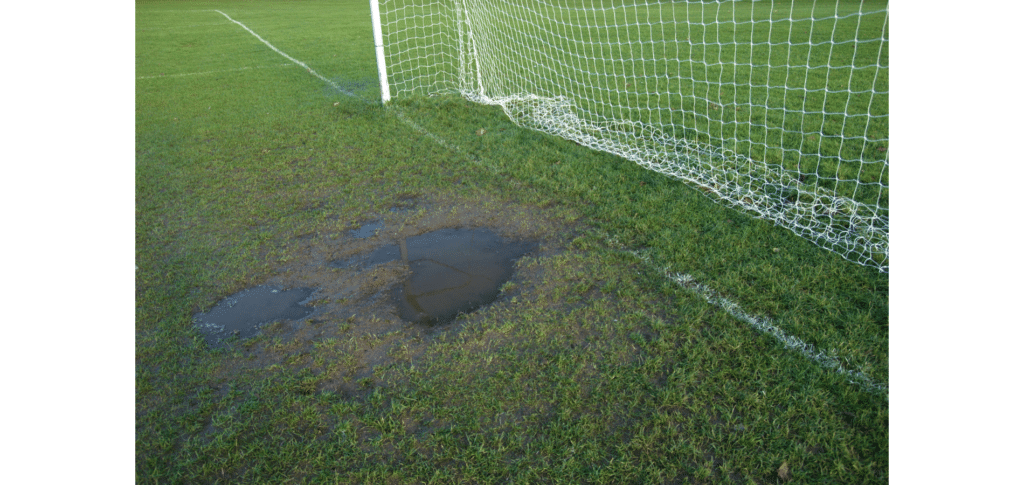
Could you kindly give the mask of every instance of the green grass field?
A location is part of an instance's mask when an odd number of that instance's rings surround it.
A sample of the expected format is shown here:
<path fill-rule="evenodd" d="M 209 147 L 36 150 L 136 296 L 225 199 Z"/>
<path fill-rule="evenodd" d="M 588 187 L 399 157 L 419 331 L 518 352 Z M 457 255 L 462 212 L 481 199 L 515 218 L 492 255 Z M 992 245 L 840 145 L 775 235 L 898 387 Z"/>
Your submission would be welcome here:
<path fill-rule="evenodd" d="M 136 2 L 136 481 L 145 483 L 880 483 L 889 479 L 888 276 L 820 248 L 784 229 L 717 204 L 699 191 L 621 158 L 513 125 L 498 108 L 476 105 L 454 96 L 396 98 L 387 109 L 380 105 L 367 1 L 208 2 Z M 368 286 L 348 300 L 315 300 L 319 316 L 294 333 L 272 324 L 261 337 L 210 351 L 191 319 L 235 291 L 272 281 L 305 281 L 304 269 L 342 254 L 353 244 L 348 231 L 370 221 L 382 221 L 394 235 L 445 227 L 485 225 L 540 241 L 540 250 L 522 259 L 497 302 L 432 331 L 404 324 L 374 296 L 391 281 Z M 814 361 L 729 311 L 722 299 L 836 360 Z M 303 69 L 215 10 L 223 12 L 314 72 Z M 665 274 L 685 274 L 698 284 L 681 285 Z M 829 361 L 860 373 L 855 379 L 828 366 Z"/>

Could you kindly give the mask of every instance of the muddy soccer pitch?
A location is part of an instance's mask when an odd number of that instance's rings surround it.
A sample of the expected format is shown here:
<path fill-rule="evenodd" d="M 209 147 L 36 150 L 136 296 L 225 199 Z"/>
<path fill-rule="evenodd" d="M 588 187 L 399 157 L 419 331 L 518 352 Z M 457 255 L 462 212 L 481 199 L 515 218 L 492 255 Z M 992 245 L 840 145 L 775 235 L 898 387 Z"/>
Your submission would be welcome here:
<path fill-rule="evenodd" d="M 367 2 L 145 2 L 136 2 L 135 72 L 135 476 L 142 483 L 886 483 L 889 474 L 888 275 L 843 259 L 780 227 L 720 204 L 705 192 L 621 158 L 517 126 L 497 107 L 476 105 L 457 96 L 411 97 L 380 105 Z"/>

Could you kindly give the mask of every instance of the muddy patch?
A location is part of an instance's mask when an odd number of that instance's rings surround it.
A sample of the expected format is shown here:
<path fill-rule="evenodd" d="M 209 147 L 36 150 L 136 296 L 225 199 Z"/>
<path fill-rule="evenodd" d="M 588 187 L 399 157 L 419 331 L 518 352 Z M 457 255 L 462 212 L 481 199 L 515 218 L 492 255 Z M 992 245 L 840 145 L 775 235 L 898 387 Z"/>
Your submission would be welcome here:
<path fill-rule="evenodd" d="M 561 253 L 575 232 L 566 226 L 564 214 L 557 223 L 543 215 L 544 209 L 514 205 L 502 200 L 477 196 L 468 201 L 448 198 L 428 200 L 404 198 L 396 203 L 383 204 L 377 213 L 355 215 L 355 220 L 326 215 L 325 223 L 306 237 L 290 240 L 286 253 L 275 263 L 273 274 L 260 283 L 277 288 L 314 289 L 301 303 L 312 312 L 258 327 L 264 338 L 248 339 L 233 347 L 230 368 L 266 368 L 278 364 L 312 370 L 321 380 L 317 389 L 345 393 L 363 393 L 377 377 L 377 368 L 412 363 L 433 341 L 462 331 L 494 305 L 505 304 L 523 287 L 521 269 L 526 262 Z"/>
<path fill-rule="evenodd" d="M 274 286 L 259 286 L 241 291 L 222 300 L 208 312 L 195 315 L 193 321 L 211 347 L 220 347 L 232 339 L 243 340 L 255 336 L 264 325 L 283 320 L 293 321 L 302 319 L 312 314 L 313 308 L 304 305 L 314 292 L 313 288 L 296 288 L 287 290 Z"/>

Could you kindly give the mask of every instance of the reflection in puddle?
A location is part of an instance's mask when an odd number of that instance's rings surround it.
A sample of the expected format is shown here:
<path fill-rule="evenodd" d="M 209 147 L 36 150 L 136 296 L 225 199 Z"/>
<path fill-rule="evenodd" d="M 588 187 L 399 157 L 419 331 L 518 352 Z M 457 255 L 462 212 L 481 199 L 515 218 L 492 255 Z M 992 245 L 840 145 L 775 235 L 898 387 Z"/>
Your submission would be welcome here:
<path fill-rule="evenodd" d="M 262 324 L 283 320 L 299 320 L 308 316 L 313 312 L 312 308 L 302 306 L 302 302 L 308 299 L 314 290 L 310 288 L 299 288 L 283 291 L 277 288 L 265 286 L 257 286 L 240 292 L 225 298 L 207 313 L 196 315 L 194 322 L 203 334 L 208 344 L 212 346 L 219 346 L 223 340 L 236 336 L 242 340 L 257 334 Z"/>
<path fill-rule="evenodd" d="M 430 325 L 448 322 L 460 313 L 472 311 L 497 299 L 500 286 L 511 276 L 515 260 L 537 247 L 535 242 L 504 240 L 488 229 L 442 229 L 418 236 L 405 238 L 397 245 L 382 247 L 370 254 L 368 264 L 373 265 L 402 259 L 408 266 L 410 274 L 404 282 L 394 288 L 393 294 L 400 316 L 406 320 Z"/>

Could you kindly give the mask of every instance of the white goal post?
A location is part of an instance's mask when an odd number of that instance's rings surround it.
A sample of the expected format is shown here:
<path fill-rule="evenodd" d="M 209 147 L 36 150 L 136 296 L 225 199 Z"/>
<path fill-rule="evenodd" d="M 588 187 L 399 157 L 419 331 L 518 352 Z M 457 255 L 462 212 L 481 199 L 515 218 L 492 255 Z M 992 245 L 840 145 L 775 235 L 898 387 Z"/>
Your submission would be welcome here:
<path fill-rule="evenodd" d="M 400 97 L 457 94 L 475 102 L 500 106 L 515 123 L 621 156 L 651 170 L 686 181 L 721 202 L 772 221 L 855 262 L 888 271 L 888 141 L 888 0 L 763 0 L 759 1 L 629 0 L 370 0 L 383 102 Z"/>

